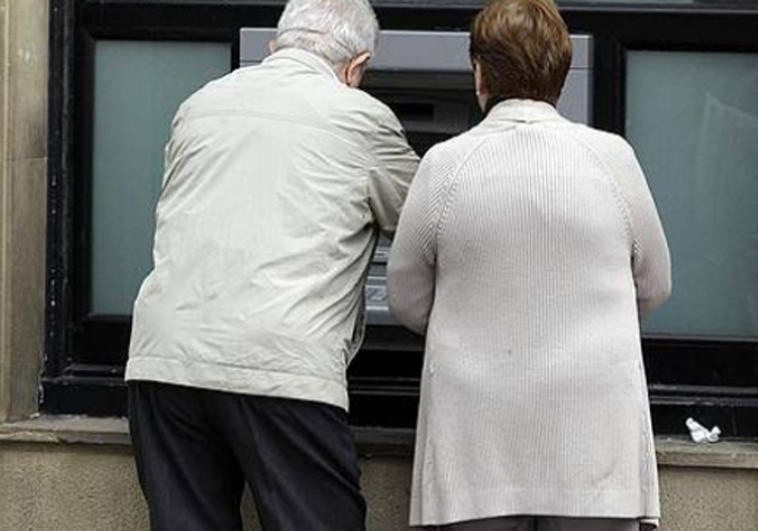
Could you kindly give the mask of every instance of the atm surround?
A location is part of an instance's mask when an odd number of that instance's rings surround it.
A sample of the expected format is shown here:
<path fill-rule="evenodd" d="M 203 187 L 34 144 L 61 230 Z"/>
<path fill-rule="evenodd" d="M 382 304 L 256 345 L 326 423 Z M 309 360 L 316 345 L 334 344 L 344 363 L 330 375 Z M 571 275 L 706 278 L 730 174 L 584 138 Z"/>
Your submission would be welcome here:
<path fill-rule="evenodd" d="M 389 30 L 380 33 L 376 56 L 372 59 L 361 87 L 388 105 L 396 114 L 405 128 L 410 144 L 421 156 L 436 143 L 446 140 L 469 129 L 481 120 L 481 113 L 476 100 L 471 65 L 468 52 L 469 36 L 468 32 L 399 31 Z M 573 60 L 562 94 L 557 106 L 561 114 L 574 121 L 591 124 L 592 38 L 587 35 L 572 35 Z M 386 268 L 391 243 L 385 238 L 381 238 L 375 251 L 366 286 L 366 302 L 368 313 L 368 323 L 372 325 L 396 325 L 387 307 Z M 269 53 L 268 43 L 275 38 L 276 30 L 271 28 L 243 28 L 240 32 L 240 67 L 259 64 Z"/>
<path fill-rule="evenodd" d="M 410 94 L 417 94 L 415 102 L 420 106 L 429 103 L 428 94 L 435 92 L 442 93 L 469 89 L 473 92 L 472 70 L 469 57 L 469 33 L 448 31 L 419 31 L 385 30 L 380 33 L 376 54 L 369 63 L 369 73 L 375 77 L 374 81 L 369 80 L 365 87 L 370 93 L 380 88 L 387 91 L 406 91 Z M 562 115 L 573 121 L 590 124 L 592 112 L 591 102 L 592 66 L 592 37 L 588 35 L 572 35 L 573 58 L 563 91 L 557 106 Z M 259 63 L 268 55 L 268 43 L 276 37 L 276 30 L 272 28 L 243 28 L 240 32 L 240 66 L 247 66 Z M 432 122 L 438 125 L 441 118 L 435 114 Z"/>

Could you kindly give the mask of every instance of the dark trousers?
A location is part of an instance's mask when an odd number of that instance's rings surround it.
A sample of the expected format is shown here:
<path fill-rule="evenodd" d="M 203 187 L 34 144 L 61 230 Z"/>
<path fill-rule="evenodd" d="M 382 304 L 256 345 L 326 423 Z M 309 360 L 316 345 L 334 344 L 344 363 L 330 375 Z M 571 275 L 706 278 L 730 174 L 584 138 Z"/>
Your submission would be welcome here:
<path fill-rule="evenodd" d="M 140 484 L 148 503 L 151 531 L 241 531 L 240 503 L 245 481 L 250 486 L 264 531 L 364 531 L 366 507 L 359 485 L 359 470 L 345 412 L 337 407 L 313 402 L 226 393 L 148 382 L 129 382 L 129 421 Z"/>

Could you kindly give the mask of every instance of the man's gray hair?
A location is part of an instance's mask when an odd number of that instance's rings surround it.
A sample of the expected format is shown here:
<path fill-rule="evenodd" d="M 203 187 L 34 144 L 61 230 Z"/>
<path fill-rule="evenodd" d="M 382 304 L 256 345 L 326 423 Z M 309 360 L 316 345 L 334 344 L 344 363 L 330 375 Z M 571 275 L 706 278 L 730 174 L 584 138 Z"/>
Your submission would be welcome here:
<path fill-rule="evenodd" d="M 375 13 L 368 0 L 289 0 L 278 23 L 275 49 L 294 48 L 302 49 L 318 55 L 325 59 L 336 69 L 351 59 L 365 52 L 374 53 L 379 28 Z"/>

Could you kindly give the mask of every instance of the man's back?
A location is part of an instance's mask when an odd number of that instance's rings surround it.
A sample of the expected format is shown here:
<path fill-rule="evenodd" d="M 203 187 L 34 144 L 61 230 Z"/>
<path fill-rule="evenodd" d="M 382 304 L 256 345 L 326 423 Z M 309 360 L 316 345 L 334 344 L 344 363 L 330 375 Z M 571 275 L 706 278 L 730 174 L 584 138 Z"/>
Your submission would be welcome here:
<path fill-rule="evenodd" d="M 362 284 L 376 237 L 376 226 L 392 233 L 417 159 L 405 140 L 398 122 L 386 107 L 363 92 L 343 86 L 326 62 L 307 52 L 287 48 L 271 56 L 262 65 L 239 70 L 206 86 L 184 103 L 177 114 L 167 152 L 163 192 L 158 205 L 154 255 L 155 268 L 143 285 L 137 300 L 127 379 L 141 379 L 248 394 L 307 399 L 347 407 L 344 368 L 361 340 Z"/>
<path fill-rule="evenodd" d="M 240 503 L 245 482 L 253 494 L 263 531 L 365 531 L 366 504 L 360 489 L 360 471 L 348 424 L 345 368 L 361 341 L 363 285 L 378 229 L 392 234 L 418 161 L 395 118 L 385 106 L 357 89 L 370 56 L 374 55 L 379 26 L 368 0 L 288 0 L 278 23 L 273 55 L 256 67 L 241 69 L 204 87 L 185 102 L 177 113 L 167 151 L 163 191 L 158 203 L 153 270 L 143 284 L 135 304 L 127 373 L 130 429 L 140 485 L 149 506 L 152 531 L 190 529 L 194 531 L 243 530 Z"/>

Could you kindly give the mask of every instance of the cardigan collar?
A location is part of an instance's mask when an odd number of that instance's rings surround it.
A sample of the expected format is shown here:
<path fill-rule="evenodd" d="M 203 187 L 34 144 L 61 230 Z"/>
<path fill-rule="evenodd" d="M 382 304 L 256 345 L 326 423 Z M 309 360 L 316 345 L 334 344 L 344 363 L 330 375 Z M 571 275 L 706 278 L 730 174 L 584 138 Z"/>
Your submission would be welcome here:
<path fill-rule="evenodd" d="M 565 119 L 559 113 L 554 106 L 546 102 L 542 101 L 519 99 L 509 99 L 499 103 L 492 108 L 485 118 L 485 122 L 496 122 L 505 121 L 527 123 L 531 123 L 547 121 L 560 121 Z"/>
<path fill-rule="evenodd" d="M 290 61 L 294 61 L 322 74 L 329 75 L 337 81 L 340 81 L 336 73 L 326 60 L 313 53 L 297 48 L 285 48 L 275 52 L 264 59 L 262 63 L 277 62 L 281 60 Z"/>

